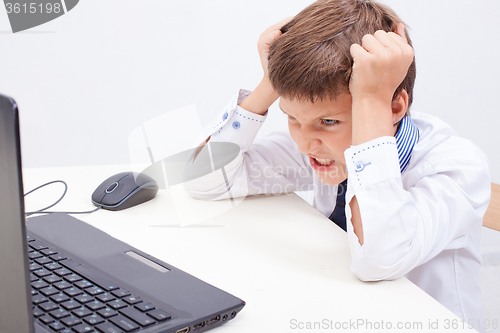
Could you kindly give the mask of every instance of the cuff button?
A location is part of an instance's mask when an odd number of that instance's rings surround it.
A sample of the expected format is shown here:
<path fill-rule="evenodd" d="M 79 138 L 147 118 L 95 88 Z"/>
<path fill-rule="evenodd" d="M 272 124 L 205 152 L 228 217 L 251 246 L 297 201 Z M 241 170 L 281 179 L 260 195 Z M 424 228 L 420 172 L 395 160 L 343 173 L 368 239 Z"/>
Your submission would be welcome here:
<path fill-rule="evenodd" d="M 371 162 L 366 163 L 358 162 L 355 165 L 355 170 L 356 172 L 360 172 L 364 170 L 365 167 L 371 164 Z"/>

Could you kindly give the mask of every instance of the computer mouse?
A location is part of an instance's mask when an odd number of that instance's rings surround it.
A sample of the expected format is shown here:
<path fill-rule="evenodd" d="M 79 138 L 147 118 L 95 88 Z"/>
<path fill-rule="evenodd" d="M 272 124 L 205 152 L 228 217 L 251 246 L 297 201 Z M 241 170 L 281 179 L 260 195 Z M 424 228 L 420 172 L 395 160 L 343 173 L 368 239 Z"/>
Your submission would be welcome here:
<path fill-rule="evenodd" d="M 124 172 L 111 176 L 99 185 L 92 195 L 92 201 L 95 206 L 99 206 L 105 209 L 115 211 L 121 210 L 135 206 L 150 200 L 156 196 L 159 187 L 156 181 L 148 175 L 142 173 Z"/>

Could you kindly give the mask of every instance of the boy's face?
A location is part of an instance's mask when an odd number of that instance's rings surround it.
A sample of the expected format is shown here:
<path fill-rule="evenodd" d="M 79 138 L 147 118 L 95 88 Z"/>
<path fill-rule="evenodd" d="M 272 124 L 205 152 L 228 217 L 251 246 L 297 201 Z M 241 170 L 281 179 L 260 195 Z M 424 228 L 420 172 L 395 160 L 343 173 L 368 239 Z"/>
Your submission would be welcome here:
<path fill-rule="evenodd" d="M 288 121 L 290 134 L 302 153 L 309 157 L 309 161 L 321 181 L 326 184 L 333 185 L 338 184 L 347 178 L 346 165 L 343 152 L 351 146 L 352 138 L 352 99 L 350 94 L 344 93 L 331 100 L 321 100 L 314 102 L 292 100 L 280 97 L 280 109 L 288 115 Z"/>

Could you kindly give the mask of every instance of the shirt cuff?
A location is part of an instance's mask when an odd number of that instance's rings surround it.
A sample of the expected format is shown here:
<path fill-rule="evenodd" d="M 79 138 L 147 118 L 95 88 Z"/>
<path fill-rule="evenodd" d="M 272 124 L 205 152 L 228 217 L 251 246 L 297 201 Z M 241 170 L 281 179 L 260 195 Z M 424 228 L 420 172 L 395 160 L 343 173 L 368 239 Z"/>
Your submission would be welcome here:
<path fill-rule="evenodd" d="M 397 179 L 401 182 L 401 174 L 396 141 L 394 137 L 384 136 L 347 149 L 344 153 L 348 175 L 348 187 L 346 195 L 346 202 L 349 203 L 354 195 L 362 196 L 361 192 L 368 186 L 391 179 Z M 366 246 L 360 246 L 358 238 L 354 232 L 353 227 L 351 223 L 347 223 L 347 231 L 352 255 L 361 258 L 365 255 Z M 346 203 L 346 216 L 349 222 L 352 218 L 352 214 L 350 210 L 350 206 Z M 363 233 L 367 230 L 368 224 L 363 224 Z M 363 217 L 363 210 L 361 214 Z"/>
<path fill-rule="evenodd" d="M 348 184 L 355 193 L 365 187 L 379 182 L 401 177 L 396 141 L 394 137 L 384 136 L 347 149 L 344 153 L 348 175 Z"/>
<path fill-rule="evenodd" d="M 228 104 L 224 110 L 212 125 L 212 129 L 209 129 L 211 137 L 211 142 L 231 142 L 237 144 L 244 152 L 252 144 L 260 128 L 267 117 L 267 113 L 262 116 L 248 111 L 240 107 L 238 104 L 242 102 L 250 93 L 248 90 L 240 90 Z"/>

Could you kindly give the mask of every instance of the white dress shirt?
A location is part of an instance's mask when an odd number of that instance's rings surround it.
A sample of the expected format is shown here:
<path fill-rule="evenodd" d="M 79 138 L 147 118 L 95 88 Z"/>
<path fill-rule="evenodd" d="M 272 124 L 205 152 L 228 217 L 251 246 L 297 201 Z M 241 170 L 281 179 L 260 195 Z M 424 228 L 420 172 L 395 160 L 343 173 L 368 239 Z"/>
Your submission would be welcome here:
<path fill-rule="evenodd" d="M 477 329 L 482 328 L 482 305 L 479 278 L 481 258 L 479 249 L 482 219 L 489 202 L 491 186 L 487 159 L 483 152 L 471 142 L 458 136 L 447 124 L 433 116 L 412 111 L 412 119 L 419 132 L 419 139 L 402 174 L 395 137 L 381 137 L 357 146 L 351 146 L 345 153 L 348 175 L 347 204 L 356 195 L 359 204 L 365 242 L 361 246 L 350 222 L 351 215 L 350 206 L 346 204 L 347 235 L 352 257 L 351 270 L 363 281 L 389 280 L 405 276 L 461 318 L 474 324 Z M 240 146 L 242 152 L 225 169 L 230 191 L 220 170 L 185 184 L 186 190 L 195 198 L 216 200 L 256 194 L 289 193 L 295 191 L 314 190 L 313 206 L 328 218 L 335 207 L 338 186 L 322 184 L 309 163 L 309 159 L 300 152 L 288 133 L 276 131 L 262 140 L 253 140 L 266 117 L 246 111 L 237 105 L 250 93 L 241 89 L 210 127 L 211 142 L 231 142 Z"/>

